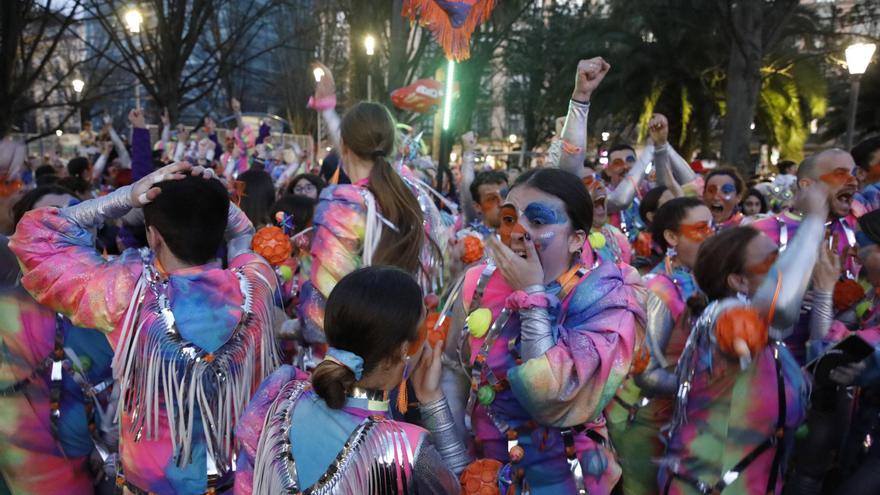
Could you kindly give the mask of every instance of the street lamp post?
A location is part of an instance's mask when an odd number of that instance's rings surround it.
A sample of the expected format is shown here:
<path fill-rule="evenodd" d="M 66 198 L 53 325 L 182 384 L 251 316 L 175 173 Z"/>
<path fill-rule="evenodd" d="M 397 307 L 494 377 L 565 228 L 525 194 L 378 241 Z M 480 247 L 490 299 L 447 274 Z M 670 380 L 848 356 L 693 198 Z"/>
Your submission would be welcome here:
<path fill-rule="evenodd" d="M 77 105 L 79 105 L 80 95 L 84 88 L 84 82 L 81 78 L 76 78 L 71 82 L 73 90 L 76 94 Z M 77 107 L 77 114 L 78 128 L 79 132 L 82 132 L 82 127 L 81 108 Z"/>
<path fill-rule="evenodd" d="M 321 148 L 321 113 L 319 110 L 317 113 L 317 130 L 316 134 L 315 159 L 316 165 L 319 160 Z M 315 79 L 316 83 L 320 82 L 324 75 L 323 68 L 318 67 L 313 70 L 313 75 Z"/>
<path fill-rule="evenodd" d="M 367 83 L 367 100 L 372 102 L 372 57 L 375 52 L 375 38 L 371 35 L 368 34 L 364 39 L 364 43 L 366 51 L 366 55 L 368 56 Z"/>
<path fill-rule="evenodd" d="M 853 145 L 854 132 L 860 86 L 860 77 L 866 70 L 876 49 L 876 45 L 871 43 L 855 43 L 846 48 L 845 52 L 848 69 L 851 77 L 851 87 L 846 134 L 846 149 L 850 150 Z"/>
<path fill-rule="evenodd" d="M 143 20 L 142 14 L 135 8 L 131 8 L 124 16 L 124 20 L 130 33 L 133 34 L 139 34 Z M 135 85 L 135 92 L 136 108 L 141 109 L 140 92 L 140 82 L 136 80 Z"/>

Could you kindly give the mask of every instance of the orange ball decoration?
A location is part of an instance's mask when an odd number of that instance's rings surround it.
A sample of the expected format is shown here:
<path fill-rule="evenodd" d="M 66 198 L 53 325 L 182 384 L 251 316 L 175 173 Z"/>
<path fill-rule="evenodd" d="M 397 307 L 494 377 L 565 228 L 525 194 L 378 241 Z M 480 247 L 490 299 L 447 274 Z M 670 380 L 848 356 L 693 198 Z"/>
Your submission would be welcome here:
<path fill-rule="evenodd" d="M 739 306 L 725 311 L 718 316 L 715 328 L 716 338 L 721 351 L 731 356 L 742 357 L 747 348 L 752 357 L 766 345 L 768 337 L 768 325 L 755 308 L 747 306 Z"/>
<path fill-rule="evenodd" d="M 648 348 L 643 337 L 640 342 L 636 345 L 631 366 L 631 373 L 637 375 L 642 373 L 647 369 L 651 356 Z"/>
<path fill-rule="evenodd" d="M 483 258 L 484 250 L 484 246 L 482 240 L 475 236 L 470 235 L 463 238 L 463 253 L 461 259 L 464 263 L 468 264 L 476 262 Z"/>
<path fill-rule="evenodd" d="M 431 311 L 426 317 L 424 325 L 427 327 L 427 340 L 432 347 L 438 342 L 445 341 L 450 327 L 450 318 L 446 318 L 438 328 L 437 323 L 440 317 L 440 313 Z"/>
<path fill-rule="evenodd" d="M 842 312 L 854 306 L 865 297 L 866 293 L 864 288 L 856 280 L 846 279 L 847 280 L 838 281 L 835 285 L 832 298 L 833 307 L 836 312 Z"/>
<path fill-rule="evenodd" d="M 252 240 L 252 249 L 258 254 L 265 258 L 271 265 L 276 266 L 280 265 L 291 256 L 292 250 L 290 239 L 286 236 L 281 228 L 273 226 L 267 226 L 257 231 Z"/>
<path fill-rule="evenodd" d="M 467 466 L 462 472 L 460 476 L 460 481 L 462 488 L 462 493 L 466 495 L 501 495 L 497 480 L 499 471 L 502 466 L 501 462 L 494 459 L 479 459 Z"/>

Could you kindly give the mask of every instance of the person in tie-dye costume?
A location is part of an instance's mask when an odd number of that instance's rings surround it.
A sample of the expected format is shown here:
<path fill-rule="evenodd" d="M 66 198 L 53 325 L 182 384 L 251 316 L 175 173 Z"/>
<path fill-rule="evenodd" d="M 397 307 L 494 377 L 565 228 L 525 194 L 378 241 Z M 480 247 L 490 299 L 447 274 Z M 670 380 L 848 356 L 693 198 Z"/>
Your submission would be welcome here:
<path fill-rule="evenodd" d="M 469 315 L 460 332 L 450 331 L 447 347 L 448 365 L 444 380 L 451 405 L 473 434 L 476 455 L 506 463 L 498 474 L 502 492 L 529 489 L 532 494 L 610 493 L 621 473 L 608 439 L 602 411 L 629 370 L 637 337 L 644 325 L 644 291 L 637 272 L 627 265 L 600 260 L 585 242 L 591 223 L 591 202 L 585 187 L 571 174 L 558 169 L 535 169 L 519 177 L 502 208 L 501 240 L 487 238 L 494 262 L 481 264 L 467 271 L 457 310 L 460 315 Z M 470 384 L 460 378 L 470 374 Z"/>
<path fill-rule="evenodd" d="M 824 189 L 811 192 L 805 203 L 809 213 L 801 226 L 801 233 L 784 252 L 780 253 L 773 241 L 750 227 L 732 227 L 703 242 L 694 270 L 696 279 L 709 304 L 695 321 L 692 331 L 678 364 L 678 388 L 666 453 L 658 480 L 661 494 L 723 493 L 731 495 L 781 493 L 784 472 L 796 431 L 805 419 L 807 403 L 807 383 L 803 371 L 782 341 L 799 315 L 801 300 L 808 284 L 823 236 L 827 206 Z"/>
<path fill-rule="evenodd" d="M 664 447 L 661 441 L 661 430 L 672 418 L 672 406 L 676 389 L 675 368 L 689 334 L 687 302 L 698 290 L 692 271 L 701 244 L 714 233 L 711 213 L 700 199 L 687 197 L 673 199 L 664 204 L 652 218 L 652 235 L 658 247 L 666 252 L 666 257 L 644 278 L 648 290 L 647 309 L 646 347 L 651 357 L 644 369 L 634 369 L 631 377 L 627 378 L 606 410 L 609 432 L 623 468 L 624 475 L 622 480 L 624 493 L 656 494 L 657 460 L 663 455 Z"/>
<path fill-rule="evenodd" d="M 106 457 L 111 451 L 99 434 L 111 426 L 114 410 L 110 398 L 112 380 L 110 366 L 112 351 L 104 334 L 95 330 L 74 327 L 65 319 L 37 303 L 19 284 L 21 272 L 15 256 L 8 248 L 8 239 L 3 235 L 0 240 L 0 328 L 3 349 L 0 370 L 0 417 L 0 472 L 12 494 L 74 493 L 89 494 L 94 492 L 93 473 L 89 470 L 88 457 L 96 448 L 94 443 L 99 441 Z M 44 186 L 27 192 L 14 206 L 16 222 L 27 210 L 49 206 L 65 206 L 75 200 L 73 194 L 58 186 Z M 59 345 L 64 347 L 60 375 L 53 386 L 51 362 Z M 57 416 L 53 418 L 52 390 L 55 386 L 60 393 Z M 86 399 L 84 390 L 94 390 L 97 400 Z"/>
<path fill-rule="evenodd" d="M 232 434 L 236 421 L 259 384 L 279 363 L 274 337 L 272 316 L 277 283 L 272 267 L 249 250 L 253 227 L 241 211 L 229 202 L 227 189 L 206 170 L 182 162 L 163 168 L 104 197 L 60 209 L 40 208 L 25 215 L 9 245 L 24 269 L 22 284 L 41 304 L 68 315 L 75 324 L 105 331 L 114 350 L 113 367 L 119 394 L 120 459 L 117 483 L 132 493 L 181 494 L 221 493 L 232 486 L 233 457 L 238 446 Z M 150 250 L 128 250 L 116 259 L 106 260 L 94 252 L 91 229 L 109 219 L 117 218 L 137 207 L 143 207 Z M 230 269 L 222 269 L 215 255 L 226 239 Z"/>

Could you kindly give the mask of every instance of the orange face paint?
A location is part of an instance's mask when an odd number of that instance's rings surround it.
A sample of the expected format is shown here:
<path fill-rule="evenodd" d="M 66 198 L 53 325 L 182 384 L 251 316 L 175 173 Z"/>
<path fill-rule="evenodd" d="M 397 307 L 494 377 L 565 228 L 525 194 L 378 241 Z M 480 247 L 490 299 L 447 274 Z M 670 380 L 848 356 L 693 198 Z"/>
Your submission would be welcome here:
<path fill-rule="evenodd" d="M 820 180 L 830 186 L 835 186 L 856 185 L 857 183 L 856 179 L 850 172 L 850 171 L 844 168 L 838 168 L 830 172 L 821 176 L 820 175 Z"/>
<path fill-rule="evenodd" d="M 505 205 L 501 207 L 500 214 L 500 226 L 498 230 L 502 242 L 509 247 L 513 233 L 524 234 L 527 232 L 518 221 L 519 214 L 516 208 L 511 205 Z"/>
<path fill-rule="evenodd" d="M 681 224 L 679 227 L 679 233 L 684 237 L 693 242 L 702 242 L 714 234 L 714 229 L 710 222 L 697 222 L 699 223 L 687 224 Z"/>
<path fill-rule="evenodd" d="M 746 267 L 747 272 L 753 275 L 765 275 L 769 272 L 773 265 L 776 261 L 780 252 L 774 251 L 767 256 L 764 260 L 760 262 Z"/>

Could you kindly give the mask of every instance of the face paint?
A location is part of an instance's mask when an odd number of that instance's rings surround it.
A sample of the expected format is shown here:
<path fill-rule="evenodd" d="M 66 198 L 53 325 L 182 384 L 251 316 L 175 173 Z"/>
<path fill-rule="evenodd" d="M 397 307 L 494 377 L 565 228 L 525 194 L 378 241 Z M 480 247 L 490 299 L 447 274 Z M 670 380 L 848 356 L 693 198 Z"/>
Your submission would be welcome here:
<path fill-rule="evenodd" d="M 567 215 L 563 212 L 559 211 L 556 207 L 543 203 L 535 202 L 528 205 L 523 213 L 530 223 L 537 225 L 552 225 L 565 223 L 567 220 Z"/>
<path fill-rule="evenodd" d="M 708 185 L 706 188 L 706 192 L 710 197 L 719 196 L 719 190 L 720 192 L 720 197 L 727 201 L 731 200 L 734 196 L 736 192 L 735 184 L 725 183 L 720 188 L 715 184 Z"/>
<path fill-rule="evenodd" d="M 855 177 L 850 172 L 850 171 L 844 168 L 837 168 L 831 172 L 820 176 L 820 180 L 830 186 L 842 186 L 850 184 L 855 185 L 856 181 Z"/>
<path fill-rule="evenodd" d="M 503 243 L 509 247 L 511 243 L 511 238 L 514 233 L 521 234 L 525 234 L 526 232 L 524 228 L 519 224 L 519 216 L 518 212 L 514 206 L 508 204 L 502 206 L 500 212 L 500 226 L 498 230 L 502 243 Z"/>
<path fill-rule="evenodd" d="M 536 251 L 540 252 L 544 249 L 551 245 L 556 237 L 556 233 L 551 231 L 552 232 L 546 232 L 538 236 L 538 238 L 535 242 Z"/>
<path fill-rule="evenodd" d="M 773 265 L 776 261 L 780 252 L 774 251 L 767 256 L 764 260 L 760 262 L 746 267 L 746 271 L 750 274 L 755 275 L 766 275 L 771 269 Z"/>
<path fill-rule="evenodd" d="M 714 234 L 714 229 L 711 222 L 699 222 L 691 224 L 681 224 L 679 227 L 679 233 L 684 237 L 694 242 L 702 242 Z"/>

